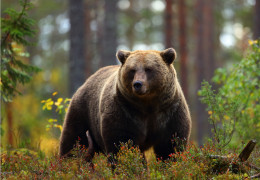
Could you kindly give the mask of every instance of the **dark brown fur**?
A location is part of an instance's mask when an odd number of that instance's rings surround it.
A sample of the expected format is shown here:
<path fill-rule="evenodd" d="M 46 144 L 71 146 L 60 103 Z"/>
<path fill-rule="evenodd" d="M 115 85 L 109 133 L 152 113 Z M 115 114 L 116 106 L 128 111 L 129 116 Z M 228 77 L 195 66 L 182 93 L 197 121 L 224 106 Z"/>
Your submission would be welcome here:
<path fill-rule="evenodd" d="M 60 143 L 60 155 L 63 156 L 70 152 L 79 136 L 81 140 L 80 143 L 88 146 L 88 141 L 85 134 L 88 129 L 90 133 L 93 141 L 94 150 L 97 152 L 115 153 L 119 150 L 116 146 L 120 142 L 127 142 L 130 138 L 143 152 L 152 146 L 157 156 L 165 159 L 179 147 L 172 143 L 173 136 L 185 140 L 185 145 L 189 139 L 191 128 L 191 120 L 189 110 L 177 79 L 176 73 L 172 63 L 176 56 L 175 51 L 171 48 L 164 51 L 136 51 L 132 52 L 126 51 L 119 51 L 116 55 L 123 65 L 119 66 L 109 66 L 101 69 L 91 76 L 77 91 L 73 97 L 66 115 L 65 121 Z M 143 87 L 137 92 L 132 84 L 137 81 L 143 82 Z"/>

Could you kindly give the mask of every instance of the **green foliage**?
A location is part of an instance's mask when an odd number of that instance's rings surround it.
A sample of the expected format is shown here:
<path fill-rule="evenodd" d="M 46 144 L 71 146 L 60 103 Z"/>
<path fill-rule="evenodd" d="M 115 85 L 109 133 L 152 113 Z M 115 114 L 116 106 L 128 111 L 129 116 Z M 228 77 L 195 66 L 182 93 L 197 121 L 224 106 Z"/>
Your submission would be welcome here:
<path fill-rule="evenodd" d="M 34 152 L 23 149 L 19 149 L 11 151 L 4 151 L 1 155 L 1 179 L 69 179 L 223 179 L 243 179 L 256 174 L 256 171 L 246 166 L 247 167 L 240 166 L 237 160 L 237 154 L 233 153 L 224 160 L 223 159 L 211 158 L 210 155 L 215 154 L 216 150 L 215 146 L 207 144 L 202 148 L 197 148 L 194 144 L 189 144 L 186 151 L 180 153 L 172 154 L 169 160 L 165 161 L 153 158 L 145 164 L 142 155 L 137 147 L 132 147 L 130 143 L 122 144 L 116 157 L 117 161 L 116 168 L 113 173 L 110 165 L 107 160 L 107 156 L 103 154 L 95 154 L 92 164 L 84 161 L 84 157 L 85 149 L 78 146 L 75 147 L 73 151 L 75 156 L 67 159 L 62 159 L 55 155 L 51 157 L 45 157 Z M 250 158 L 249 163 L 259 164 L 259 150 L 254 152 L 254 153 L 257 158 Z"/>
<path fill-rule="evenodd" d="M 118 151 L 117 158 L 117 163 L 115 171 L 117 174 L 121 175 L 119 179 L 132 178 L 138 177 L 140 179 L 141 179 L 145 178 L 146 174 L 145 161 L 143 155 L 138 147 L 134 147 L 133 148 L 131 140 L 127 143 L 121 143 L 119 153 Z"/>
<path fill-rule="evenodd" d="M 255 139 L 260 140 L 260 109 L 259 98 L 260 92 L 259 88 L 260 80 L 260 41 L 249 41 L 251 48 L 248 53 L 248 54 L 241 62 L 230 69 L 218 69 L 213 79 L 215 83 L 221 85 L 217 92 L 212 89 L 211 85 L 207 82 L 202 82 L 202 90 L 199 92 L 202 97 L 202 102 L 207 104 L 207 110 L 209 114 L 209 120 L 213 126 L 213 131 L 217 144 L 221 147 L 228 145 L 231 141 L 233 137 L 239 138 L 241 140 L 246 141 L 250 139 Z"/>
<path fill-rule="evenodd" d="M 11 101 L 15 94 L 20 94 L 17 87 L 19 83 L 23 84 L 27 83 L 31 80 L 32 74 L 40 70 L 34 66 L 24 63 L 25 59 L 29 57 L 29 54 L 25 51 L 25 47 L 32 45 L 27 39 L 29 37 L 34 37 L 35 32 L 32 28 L 34 21 L 28 17 L 27 12 L 31 7 L 31 2 L 30 4 L 27 0 L 19 1 L 22 8 L 21 12 L 17 12 L 17 11 L 11 8 L 5 9 L 4 14 L 5 18 L 1 18 L 1 29 L 2 33 L 1 40 L 1 97 L 3 101 Z"/>

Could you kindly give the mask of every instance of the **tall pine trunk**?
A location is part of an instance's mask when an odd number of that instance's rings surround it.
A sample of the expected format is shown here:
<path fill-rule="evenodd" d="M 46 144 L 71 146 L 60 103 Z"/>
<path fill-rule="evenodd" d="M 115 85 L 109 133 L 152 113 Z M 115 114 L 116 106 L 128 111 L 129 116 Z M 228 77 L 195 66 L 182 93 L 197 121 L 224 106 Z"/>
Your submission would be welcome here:
<path fill-rule="evenodd" d="M 187 66 L 187 44 L 186 35 L 187 37 L 186 30 L 187 29 L 186 22 L 186 7 L 185 0 L 179 0 L 178 3 L 178 7 L 179 11 L 178 16 L 179 14 L 179 47 L 180 53 L 179 51 L 180 57 L 180 66 L 181 84 L 185 97 L 188 98 L 188 85 Z"/>
<path fill-rule="evenodd" d="M 215 53 L 214 55 L 215 49 L 215 41 L 214 22 L 214 6 L 215 0 L 209 0 L 211 1 L 203 0 L 205 1 L 204 8 L 204 28 L 205 32 L 204 43 L 204 58 L 206 66 L 205 72 L 206 77 L 204 78 L 208 81 L 211 81 L 212 77 L 213 77 L 216 66 L 215 63 Z M 208 116 L 205 110 L 204 109 L 205 123 L 205 135 L 210 136 L 211 136 L 211 128 L 212 128 L 208 120 Z M 215 88 L 214 84 L 213 87 L 214 88 Z"/>
<path fill-rule="evenodd" d="M 116 64 L 116 59 L 117 41 L 117 12 L 118 14 L 117 4 L 118 0 L 105 0 L 105 11 L 103 25 L 104 29 L 103 30 L 103 34 L 101 54 L 102 54 L 100 60 L 101 58 L 101 66 L 106 66 Z"/>
<path fill-rule="evenodd" d="M 255 39 L 260 38 L 260 0 L 256 0 L 255 3 L 255 7 L 254 22 L 254 27 L 253 38 Z"/>
<path fill-rule="evenodd" d="M 173 38 L 173 9 L 172 11 L 173 0 L 166 0 L 166 8 L 164 16 L 164 22 L 165 26 L 164 24 L 165 32 L 165 47 L 168 48 L 173 47 L 173 42 L 172 44 Z"/>
<path fill-rule="evenodd" d="M 69 95 L 72 96 L 78 88 L 82 85 L 85 80 L 86 77 L 85 72 L 86 67 L 85 66 L 85 50 L 86 52 L 85 43 L 85 32 L 86 34 L 85 25 L 85 20 L 84 5 L 83 0 L 69 0 L 69 9 L 70 27 L 70 31 L 69 35 L 70 41 L 69 64 Z"/>
<path fill-rule="evenodd" d="M 86 39 L 85 44 L 85 48 L 88 50 L 85 53 L 85 64 L 86 62 L 85 71 L 86 77 L 88 77 L 94 72 L 92 66 L 92 62 L 94 55 L 92 48 L 93 50 L 93 45 L 94 43 L 92 38 L 93 36 L 93 34 L 90 28 L 90 22 L 94 19 L 91 16 L 91 8 L 95 7 L 92 5 L 95 4 L 91 1 L 86 1 L 84 5 L 85 9 L 85 41 Z"/>
<path fill-rule="evenodd" d="M 214 43 L 215 38 L 214 29 L 214 15 L 213 10 L 214 0 L 206 1 L 208 0 L 197 0 L 195 12 L 196 40 L 196 60 L 195 60 L 197 79 L 197 92 L 201 87 L 201 83 L 205 80 L 210 81 L 213 75 L 215 68 Z M 206 106 L 200 102 L 200 98 L 201 97 L 197 96 L 196 101 L 196 114 L 198 138 L 198 144 L 203 146 L 203 140 L 205 137 L 210 135 L 211 129 L 210 125 L 208 121 L 208 116 L 206 110 Z"/>
<path fill-rule="evenodd" d="M 215 40 L 214 31 L 214 15 L 213 10 L 214 4 L 214 0 L 206 1 L 208 0 L 204 1 L 204 11 L 203 9 L 204 15 L 204 21 L 203 25 L 204 31 L 204 45 L 203 43 L 204 49 L 204 56 L 206 68 L 205 71 L 206 71 L 206 75 L 205 79 L 208 81 L 210 81 L 214 74 L 215 66 L 215 60 L 214 51 L 215 47 L 214 44 Z"/>
<path fill-rule="evenodd" d="M 7 102 L 6 105 L 7 121 L 7 141 L 9 146 L 12 147 L 13 147 L 14 143 L 13 145 L 14 138 L 13 140 L 13 117 L 12 106 L 12 102 Z"/>
<path fill-rule="evenodd" d="M 204 0 L 197 0 L 195 12 L 195 18 L 196 42 L 196 53 L 195 64 L 197 80 L 196 82 L 197 86 L 196 87 L 196 91 L 200 90 L 201 84 L 201 83 L 205 77 L 205 65 L 203 43 L 204 38 L 203 17 L 203 12 Z M 203 144 L 203 140 L 205 133 L 205 120 L 206 122 L 205 113 L 205 105 L 203 105 L 200 101 L 198 96 L 196 92 L 197 97 L 196 98 L 196 105 L 195 103 L 196 111 L 197 130 L 198 140 L 198 144 L 201 145 Z"/>

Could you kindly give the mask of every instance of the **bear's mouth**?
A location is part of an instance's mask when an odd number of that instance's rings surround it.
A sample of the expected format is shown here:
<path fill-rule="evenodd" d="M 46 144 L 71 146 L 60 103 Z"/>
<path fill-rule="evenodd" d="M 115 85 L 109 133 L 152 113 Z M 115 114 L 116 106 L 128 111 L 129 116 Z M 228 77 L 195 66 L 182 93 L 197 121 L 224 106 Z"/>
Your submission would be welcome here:
<path fill-rule="evenodd" d="M 140 96 L 144 96 L 148 94 L 148 92 L 145 87 L 143 87 L 140 89 L 135 89 L 133 86 L 132 90 L 135 95 Z"/>
<path fill-rule="evenodd" d="M 135 94 L 139 96 L 143 96 L 148 93 L 141 91 L 134 91 Z"/>

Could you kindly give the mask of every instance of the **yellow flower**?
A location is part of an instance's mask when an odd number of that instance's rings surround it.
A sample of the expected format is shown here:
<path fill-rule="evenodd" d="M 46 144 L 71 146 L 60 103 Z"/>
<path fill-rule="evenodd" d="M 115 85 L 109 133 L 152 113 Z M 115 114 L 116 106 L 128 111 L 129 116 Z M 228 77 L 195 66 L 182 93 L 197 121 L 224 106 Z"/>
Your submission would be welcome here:
<path fill-rule="evenodd" d="M 208 114 L 211 115 L 212 113 L 212 111 L 208 111 Z"/>
<path fill-rule="evenodd" d="M 61 132 L 63 128 L 62 125 L 54 124 L 54 128 L 55 127 L 60 129 Z"/>
<path fill-rule="evenodd" d="M 63 98 L 58 98 L 58 99 L 55 103 L 56 106 L 59 106 L 63 100 Z"/>
<path fill-rule="evenodd" d="M 64 102 L 65 103 L 70 102 L 72 100 L 70 98 L 66 98 Z"/>
<path fill-rule="evenodd" d="M 52 95 L 54 96 L 58 94 L 58 92 L 54 92 Z"/>
<path fill-rule="evenodd" d="M 48 121 L 49 123 L 53 122 L 57 122 L 57 119 L 49 119 Z"/>
<path fill-rule="evenodd" d="M 252 45 L 257 43 L 257 40 L 252 41 L 254 40 L 248 40 L 248 42 L 251 46 Z"/>
<path fill-rule="evenodd" d="M 44 101 L 45 103 L 42 109 L 45 110 L 45 109 L 50 110 L 52 109 L 52 106 L 54 103 L 50 97 L 49 99 L 45 101 L 44 99 Z"/>
<path fill-rule="evenodd" d="M 52 105 L 55 103 L 53 101 L 49 101 L 51 102 L 48 102 L 46 108 L 48 109 L 46 110 L 51 110 L 52 109 Z"/>

